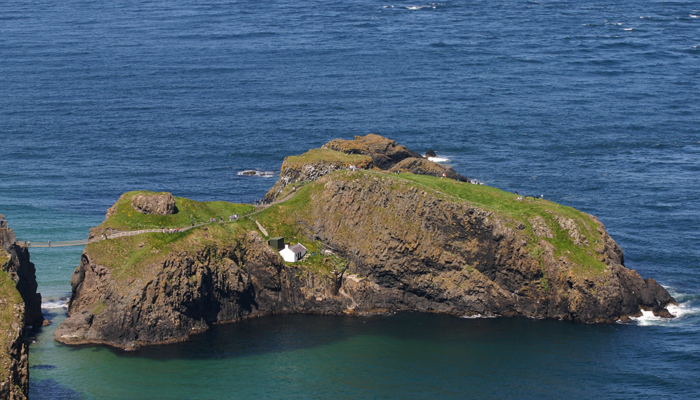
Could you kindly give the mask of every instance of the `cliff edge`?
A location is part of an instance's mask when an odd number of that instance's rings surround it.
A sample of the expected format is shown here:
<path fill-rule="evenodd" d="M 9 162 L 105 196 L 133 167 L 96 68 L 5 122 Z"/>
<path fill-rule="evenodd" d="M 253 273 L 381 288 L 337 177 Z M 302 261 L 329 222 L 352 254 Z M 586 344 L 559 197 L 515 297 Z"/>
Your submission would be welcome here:
<path fill-rule="evenodd" d="M 2 365 L 0 372 L 0 399 L 26 399 L 28 395 L 29 383 L 28 358 L 28 341 L 26 335 L 27 326 L 41 326 L 43 319 L 41 311 L 41 295 L 36 292 L 37 288 L 34 265 L 30 262 L 28 250 L 17 245 L 14 233 L 7 225 L 4 216 L 0 215 L 0 334 L 3 338 L 3 346 L 0 352 L 0 361 Z"/>
<path fill-rule="evenodd" d="M 410 310 L 468 316 L 519 316 L 562 319 L 587 323 L 622 321 L 649 309 L 657 315 L 671 317 L 665 307 L 676 301 L 658 283 L 624 267 L 623 252 L 595 217 L 546 200 L 524 199 L 495 188 L 427 174 L 391 171 L 403 163 L 419 165 L 426 161 L 403 149 L 381 152 L 382 157 L 371 157 L 358 142 L 330 145 L 284 161 L 297 175 L 283 171 L 274 191 L 275 204 L 256 210 L 253 206 L 219 202 L 203 203 L 175 197 L 174 215 L 147 215 L 130 206 L 134 196 L 152 196 L 147 192 L 126 192 L 110 210 L 104 223 L 92 230 L 91 236 L 152 225 L 165 227 L 166 231 L 92 242 L 87 246 L 73 277 L 69 316 L 55 332 L 55 339 L 67 344 L 102 343 L 131 350 L 142 345 L 180 341 L 215 324 L 275 313 L 366 314 Z M 307 247 L 307 256 L 295 263 L 284 262 L 264 239 L 279 236 Z M 170 229 L 213 219 L 217 220 L 182 232 Z M 234 221 L 226 217 L 235 213 L 246 216 Z"/>

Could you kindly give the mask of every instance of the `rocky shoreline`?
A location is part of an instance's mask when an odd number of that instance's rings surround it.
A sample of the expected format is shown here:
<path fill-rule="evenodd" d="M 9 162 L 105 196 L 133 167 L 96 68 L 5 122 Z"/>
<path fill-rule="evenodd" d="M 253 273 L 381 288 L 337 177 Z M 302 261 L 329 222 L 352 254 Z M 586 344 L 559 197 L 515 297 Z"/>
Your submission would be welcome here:
<path fill-rule="evenodd" d="M 560 319 L 588 323 L 613 322 L 641 315 L 641 310 L 650 310 L 660 316 L 671 317 L 665 307 L 676 302 L 658 283 L 624 267 L 623 252 L 595 217 L 545 200 L 521 200 L 497 189 L 466 183 L 461 175 L 448 177 L 449 169 L 375 134 L 349 141 L 331 141 L 321 150 L 286 159 L 278 182 L 268 194 L 268 200 L 285 199 L 231 224 L 214 224 L 164 239 L 158 234 L 89 243 L 71 280 L 72 292 L 67 318 L 55 332 L 54 339 L 67 344 L 101 343 L 125 349 L 185 340 L 215 324 L 275 313 L 362 314 L 402 311 L 445 313 L 462 316 L 491 315 Z M 313 255 L 297 263 L 285 263 L 257 231 L 260 222 L 272 236 L 281 236 L 309 245 Z M 101 225 L 92 234 L 111 228 L 118 215 L 132 215 L 129 198 L 139 195 L 140 209 L 148 209 L 149 194 L 124 194 Z M 176 198 L 174 208 L 187 209 L 189 200 Z M 156 217 L 165 224 L 176 219 L 177 214 Z"/>

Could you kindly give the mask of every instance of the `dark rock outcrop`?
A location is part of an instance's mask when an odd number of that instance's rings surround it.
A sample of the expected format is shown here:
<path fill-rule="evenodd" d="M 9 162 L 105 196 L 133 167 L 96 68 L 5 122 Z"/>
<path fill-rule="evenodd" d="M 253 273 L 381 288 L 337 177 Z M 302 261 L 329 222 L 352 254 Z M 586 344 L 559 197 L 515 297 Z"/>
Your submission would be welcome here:
<path fill-rule="evenodd" d="M 403 172 L 449 178 L 466 182 L 472 182 L 471 180 L 457 173 L 452 167 L 436 163 L 425 158 L 418 153 L 410 150 L 404 146 L 397 145 L 395 141 L 375 134 L 369 134 L 365 136 L 355 136 L 354 140 L 334 139 L 315 151 L 331 150 L 348 155 L 361 155 L 369 158 L 351 162 L 331 157 L 321 160 L 314 157 L 295 156 L 285 158 L 281 168 L 280 178 L 270 191 L 265 196 L 266 202 L 271 202 L 277 199 L 287 185 L 295 183 L 313 181 L 327 174 L 338 170 L 349 169 L 351 165 L 361 169 L 375 169 L 396 172 Z"/>
<path fill-rule="evenodd" d="M 439 164 L 426 159 L 412 158 L 407 158 L 393 166 L 389 171 L 392 172 L 408 172 L 420 175 L 428 175 L 438 177 L 445 177 L 461 181 L 468 181 L 467 178 L 457 173 L 452 167 Z"/>
<path fill-rule="evenodd" d="M 28 357 L 28 342 L 26 331 L 28 326 L 40 327 L 44 319 L 41 310 L 41 296 L 37 291 L 37 285 L 34 266 L 29 260 L 29 254 L 26 248 L 18 246 L 13 231 L 8 227 L 4 217 L 0 217 L 3 222 L 0 226 L 0 307 L 2 311 L 2 318 L 0 334 L 3 338 L 3 345 L 0 355 L 3 365 L 4 374 L 0 387 L 0 399 L 27 399 L 29 384 Z"/>
<path fill-rule="evenodd" d="M 169 193 L 159 193 L 161 194 L 147 195 L 138 195 L 133 197 L 131 201 L 131 205 L 135 210 L 145 214 L 149 214 L 162 215 L 162 216 L 175 214 L 177 211 L 174 197 Z"/>
<path fill-rule="evenodd" d="M 0 246 L 6 251 L 10 258 L 10 262 L 3 266 L 2 270 L 8 273 L 16 283 L 16 289 L 20 294 L 25 304 L 25 322 L 27 326 L 32 326 L 36 327 L 41 326 L 44 319 L 41 310 L 41 294 L 37 292 L 38 287 L 36 279 L 36 270 L 34 265 L 30 260 L 29 250 L 25 247 L 19 246 L 16 242 L 16 238 L 12 229 L 6 228 L 0 228 Z"/>
<path fill-rule="evenodd" d="M 283 162 L 279 179 L 266 195 L 264 200 L 271 202 L 277 199 L 283 191 L 286 186 L 296 183 L 314 181 L 323 176 L 335 171 L 348 169 L 352 167 L 359 169 L 369 169 L 373 167 L 372 160 L 370 157 L 355 157 L 351 159 L 328 157 L 323 158 L 311 157 L 307 160 L 302 157 L 287 157 Z M 315 152 L 323 152 L 323 148 L 320 150 Z M 302 162 L 297 160 L 301 158 Z"/>
<path fill-rule="evenodd" d="M 349 154 L 360 154 L 370 156 L 374 165 L 378 168 L 383 170 L 387 170 L 406 158 L 423 158 L 421 155 L 408 149 L 405 146 L 397 145 L 395 141 L 375 134 L 369 134 L 365 136 L 355 136 L 354 140 L 335 139 L 327 143 L 322 147 Z"/>

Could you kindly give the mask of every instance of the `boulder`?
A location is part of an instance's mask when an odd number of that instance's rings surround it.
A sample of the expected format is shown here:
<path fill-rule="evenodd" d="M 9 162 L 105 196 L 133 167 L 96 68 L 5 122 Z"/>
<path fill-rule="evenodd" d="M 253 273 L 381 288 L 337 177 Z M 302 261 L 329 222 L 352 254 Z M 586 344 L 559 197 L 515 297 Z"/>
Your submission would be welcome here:
<path fill-rule="evenodd" d="M 162 216 L 175 214 L 177 210 L 174 197 L 169 193 L 160 193 L 162 194 L 146 195 L 138 195 L 133 197 L 131 201 L 131 206 L 136 210 L 144 214 L 149 214 L 162 215 Z"/>

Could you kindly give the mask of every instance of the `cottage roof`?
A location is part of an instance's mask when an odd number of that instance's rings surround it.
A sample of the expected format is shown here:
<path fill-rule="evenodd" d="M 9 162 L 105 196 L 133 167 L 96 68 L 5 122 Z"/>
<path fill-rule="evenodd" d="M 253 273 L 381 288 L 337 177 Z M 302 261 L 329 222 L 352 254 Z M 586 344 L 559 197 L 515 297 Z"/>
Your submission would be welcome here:
<path fill-rule="evenodd" d="M 303 245 L 299 244 L 295 244 L 295 245 L 289 247 L 290 251 L 291 250 L 295 253 L 299 253 L 306 250 L 306 249 Z"/>

